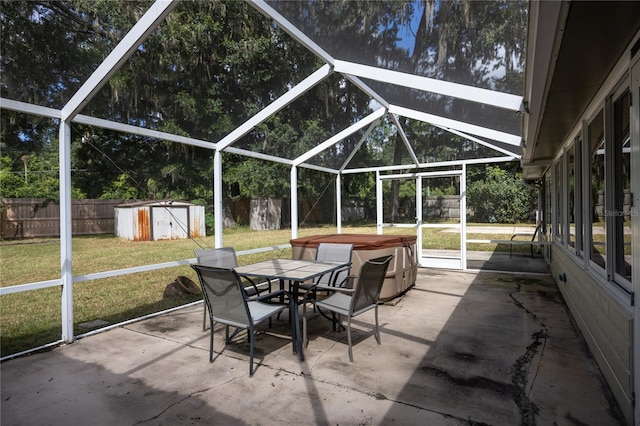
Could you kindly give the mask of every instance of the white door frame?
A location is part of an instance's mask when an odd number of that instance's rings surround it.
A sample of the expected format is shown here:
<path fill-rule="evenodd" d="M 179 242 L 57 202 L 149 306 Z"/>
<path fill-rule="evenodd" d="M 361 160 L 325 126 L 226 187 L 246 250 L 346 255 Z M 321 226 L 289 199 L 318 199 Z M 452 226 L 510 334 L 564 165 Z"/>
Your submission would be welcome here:
<path fill-rule="evenodd" d="M 416 229 L 418 265 L 422 267 L 433 267 L 449 269 L 467 269 L 466 241 L 466 165 L 462 163 L 462 170 L 456 170 L 382 175 L 378 172 L 376 173 L 377 213 L 377 233 L 382 235 L 384 227 L 403 227 Z M 449 177 L 460 176 L 460 221 L 458 225 L 424 224 L 422 218 L 423 214 L 422 209 L 423 204 L 422 195 L 422 178 L 428 178 Z M 383 223 L 383 194 L 382 181 L 393 179 L 415 179 L 416 185 L 416 224 L 399 224 Z M 428 257 L 423 256 L 422 242 L 423 234 L 423 228 L 453 228 L 459 226 L 460 240 L 460 257 L 453 258 L 432 256 Z M 424 261 L 429 258 L 429 262 Z"/>

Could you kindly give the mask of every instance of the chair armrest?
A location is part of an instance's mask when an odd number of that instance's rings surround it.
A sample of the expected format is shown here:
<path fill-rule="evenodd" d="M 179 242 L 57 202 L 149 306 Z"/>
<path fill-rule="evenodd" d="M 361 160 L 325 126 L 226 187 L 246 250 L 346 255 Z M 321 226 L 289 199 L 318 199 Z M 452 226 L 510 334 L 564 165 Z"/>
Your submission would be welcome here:
<path fill-rule="evenodd" d="M 286 291 L 284 290 L 277 290 L 266 294 L 248 298 L 252 301 L 259 301 L 272 299 L 283 295 L 287 295 Z"/>
<path fill-rule="evenodd" d="M 328 290 L 333 291 L 344 293 L 354 293 L 355 291 L 355 289 L 354 288 L 342 287 L 332 287 L 328 288 Z"/>
<path fill-rule="evenodd" d="M 353 275 L 349 275 L 342 280 L 338 285 L 337 283 L 331 284 L 318 284 L 314 286 L 315 290 L 326 291 L 334 291 L 340 289 L 348 289 L 353 287 L 353 283 L 357 276 Z"/>
<path fill-rule="evenodd" d="M 324 277 L 328 275 L 327 284 L 321 284 L 324 286 L 334 286 L 338 285 L 337 282 L 339 275 L 344 272 L 348 272 L 351 267 L 351 262 L 344 265 L 344 266 L 329 273 L 327 273 L 313 280 L 314 282 L 318 282 Z M 339 285 L 341 286 L 348 277 L 342 280 Z"/>
<path fill-rule="evenodd" d="M 260 290 L 255 282 L 252 278 L 248 277 L 244 276 L 246 277 L 241 277 L 249 283 L 249 287 L 253 288 L 253 292 L 248 292 L 251 296 L 258 295 L 264 291 L 271 292 L 271 280 L 267 278 L 266 277 L 264 282 L 268 282 L 268 286 L 264 289 Z"/>
<path fill-rule="evenodd" d="M 541 225 L 537 225 L 533 233 L 515 233 L 511 236 L 511 240 L 518 236 L 530 236 L 532 242 L 534 241 L 536 236 L 540 230 L 541 229 Z"/>
<path fill-rule="evenodd" d="M 356 276 L 358 275 L 347 275 L 338 285 L 337 283 L 333 286 L 331 287 L 336 288 L 353 288 L 353 284 L 358 277 Z"/>
<path fill-rule="evenodd" d="M 308 298 L 313 295 L 315 291 L 341 291 L 346 293 L 350 293 L 356 290 L 349 287 L 342 286 L 349 281 L 357 277 L 349 275 L 338 285 L 330 284 L 316 284 L 306 289 L 302 299 L 303 303 L 312 299 Z"/>
<path fill-rule="evenodd" d="M 525 236 L 535 238 L 535 233 L 516 233 L 512 235 L 510 240 L 513 241 L 514 238 L 520 236 Z"/>

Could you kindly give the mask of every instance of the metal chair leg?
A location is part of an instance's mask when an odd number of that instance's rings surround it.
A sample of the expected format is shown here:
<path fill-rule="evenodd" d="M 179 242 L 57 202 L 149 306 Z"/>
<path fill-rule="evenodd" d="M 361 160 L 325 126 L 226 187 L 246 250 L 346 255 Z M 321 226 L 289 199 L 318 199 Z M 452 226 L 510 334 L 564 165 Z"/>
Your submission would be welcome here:
<path fill-rule="evenodd" d="M 206 327 L 206 323 L 208 310 L 206 302 L 203 298 L 203 303 L 204 307 L 203 312 L 203 330 L 204 332 L 207 328 Z"/>
<path fill-rule="evenodd" d="M 381 344 L 379 328 L 378 313 L 378 307 L 376 304 L 375 311 L 375 336 L 376 340 L 379 345 Z"/>
<path fill-rule="evenodd" d="M 213 347 L 214 339 L 213 328 L 211 325 L 210 336 L 210 349 L 209 347 L 210 362 L 213 362 Z"/>
<path fill-rule="evenodd" d="M 303 326 L 302 333 L 302 346 L 305 348 L 309 347 L 308 346 L 307 326 L 306 309 L 306 303 L 303 303 L 303 315 L 302 322 Z"/>
<path fill-rule="evenodd" d="M 253 377 L 254 372 L 253 369 L 254 348 L 254 331 L 252 326 L 248 330 L 249 334 L 250 352 L 250 377 Z"/>
<path fill-rule="evenodd" d="M 352 346 L 351 331 L 351 317 L 349 314 L 347 322 L 348 347 L 348 349 L 350 362 L 353 362 Z"/>

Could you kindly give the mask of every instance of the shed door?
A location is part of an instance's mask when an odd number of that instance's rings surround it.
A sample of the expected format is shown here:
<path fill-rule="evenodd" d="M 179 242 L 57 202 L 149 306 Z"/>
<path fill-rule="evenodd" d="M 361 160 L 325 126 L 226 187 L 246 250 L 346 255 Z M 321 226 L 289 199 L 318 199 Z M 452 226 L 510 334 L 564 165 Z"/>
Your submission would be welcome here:
<path fill-rule="evenodd" d="M 152 207 L 152 240 L 179 239 L 188 238 L 188 207 Z"/>

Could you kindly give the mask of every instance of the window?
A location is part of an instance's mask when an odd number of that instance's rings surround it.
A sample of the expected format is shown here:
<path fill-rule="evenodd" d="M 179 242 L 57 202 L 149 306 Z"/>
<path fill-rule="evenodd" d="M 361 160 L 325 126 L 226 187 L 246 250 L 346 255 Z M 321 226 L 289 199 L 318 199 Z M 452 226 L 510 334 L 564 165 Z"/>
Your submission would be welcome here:
<path fill-rule="evenodd" d="M 583 174 L 584 166 L 582 160 L 584 158 L 583 141 L 582 135 L 575 140 L 575 169 L 574 208 L 576 247 L 576 254 L 581 257 L 584 257 L 584 252 L 585 230 L 584 231 L 585 216 L 583 206 L 583 200 L 584 196 L 583 191 L 585 184 L 583 181 Z"/>
<path fill-rule="evenodd" d="M 630 129 L 630 93 L 625 89 L 623 93 L 613 101 L 612 115 L 613 162 L 616 166 L 613 171 L 613 184 L 611 189 L 613 193 L 611 209 L 607 209 L 607 215 L 611 216 L 610 221 L 613 233 L 613 252 L 614 280 L 629 290 L 632 276 L 632 221 L 637 219 L 631 213 L 631 162 Z"/>
<path fill-rule="evenodd" d="M 597 265 L 604 269 L 606 266 L 606 227 L 604 211 L 605 211 L 605 147 L 603 110 L 601 109 L 598 113 L 588 125 L 587 133 L 591 156 L 590 185 L 590 203 L 591 241 L 590 259 Z"/>
<path fill-rule="evenodd" d="M 545 176 L 544 191 L 545 199 L 544 232 L 547 237 L 547 241 L 551 241 L 552 231 L 552 204 L 551 177 L 551 173 L 547 173 Z"/>
<path fill-rule="evenodd" d="M 551 173 L 547 173 L 545 176 L 544 187 L 543 186 L 544 194 L 545 205 L 544 218 L 544 223 L 543 232 L 546 240 L 551 242 L 552 236 L 552 215 L 551 217 L 552 209 L 551 177 Z M 551 262 L 551 255 L 550 244 L 547 251 L 547 259 Z"/>
<path fill-rule="evenodd" d="M 554 181 L 555 195 L 555 219 L 554 223 L 555 231 L 555 237 L 562 243 L 564 243 L 563 201 L 562 203 L 563 196 L 562 175 L 563 171 L 562 162 L 562 157 L 555 165 Z"/>
<path fill-rule="evenodd" d="M 567 239 L 569 246 L 575 248 L 576 236 L 576 219 L 575 221 L 576 213 L 576 180 L 575 171 L 576 159 L 575 155 L 576 147 L 575 143 L 567 152 L 567 186 L 568 184 L 567 192 L 568 196 L 567 198 L 568 204 L 567 208 L 568 228 L 568 232 Z"/>

